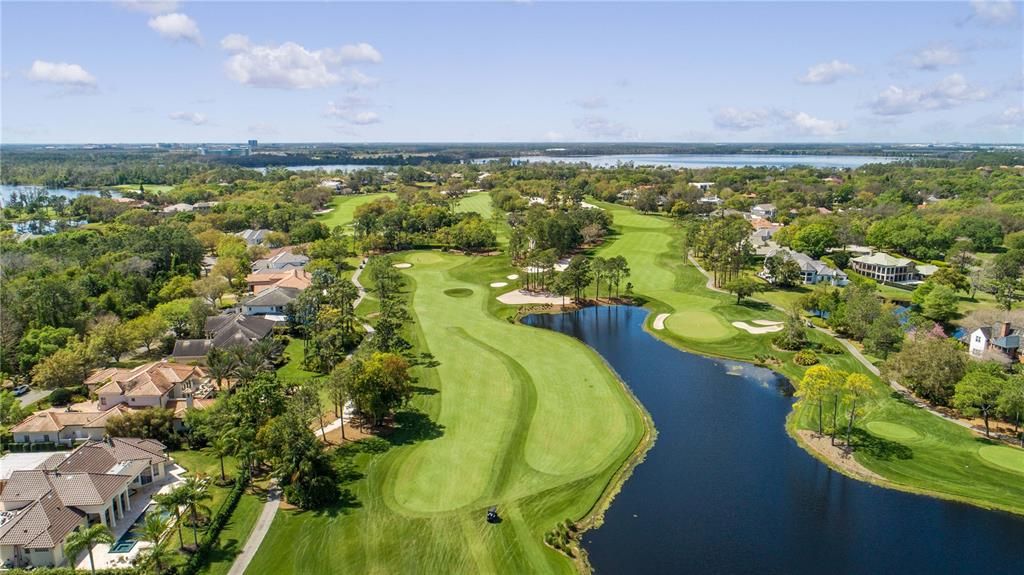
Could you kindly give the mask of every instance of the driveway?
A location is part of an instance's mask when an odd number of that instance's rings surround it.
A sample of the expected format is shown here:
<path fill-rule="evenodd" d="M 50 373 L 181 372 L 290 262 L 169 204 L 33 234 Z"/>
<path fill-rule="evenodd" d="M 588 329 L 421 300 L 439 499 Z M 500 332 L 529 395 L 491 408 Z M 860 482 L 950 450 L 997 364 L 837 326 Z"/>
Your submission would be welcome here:
<path fill-rule="evenodd" d="M 41 389 L 33 389 L 18 398 L 22 406 L 26 407 L 48 396 L 51 390 Z"/>

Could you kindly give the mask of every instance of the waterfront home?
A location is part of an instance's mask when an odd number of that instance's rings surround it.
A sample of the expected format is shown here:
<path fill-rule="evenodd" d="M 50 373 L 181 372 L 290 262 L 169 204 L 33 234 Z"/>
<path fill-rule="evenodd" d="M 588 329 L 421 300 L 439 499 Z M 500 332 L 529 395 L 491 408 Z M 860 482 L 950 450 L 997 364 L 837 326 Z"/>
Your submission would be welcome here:
<path fill-rule="evenodd" d="M 786 261 L 793 261 L 800 267 L 801 283 L 811 285 L 822 283 L 835 286 L 845 286 L 848 282 L 847 275 L 823 262 L 815 259 L 803 253 L 794 251 L 787 248 L 778 248 L 768 253 L 765 258 L 765 265 L 762 271 L 757 275 L 774 284 L 774 279 L 768 271 L 767 260 L 773 257 L 779 257 Z"/>
<path fill-rule="evenodd" d="M 254 294 L 258 294 L 273 287 L 281 287 L 294 288 L 300 290 L 304 290 L 311 284 L 312 278 L 311 274 L 300 268 L 290 268 L 281 270 L 264 270 L 257 273 L 250 274 L 245 278 L 250 292 Z"/>
<path fill-rule="evenodd" d="M 287 317 L 287 306 L 298 298 L 302 290 L 291 287 L 274 286 L 258 293 L 242 303 L 243 314 L 249 316 L 259 315 L 274 321 L 285 321 Z"/>
<path fill-rule="evenodd" d="M 264 271 L 278 271 L 293 268 L 302 268 L 308 263 L 310 258 L 306 255 L 293 253 L 294 246 L 287 246 L 270 250 L 266 257 L 257 260 L 252 263 L 251 270 L 254 274 Z"/>
<path fill-rule="evenodd" d="M 267 337 L 273 332 L 274 322 L 260 317 L 249 316 L 239 313 L 229 313 L 207 318 L 204 327 L 205 338 L 201 339 L 176 340 L 171 357 L 178 362 L 184 362 L 203 361 L 212 348 L 225 349 L 232 347 L 248 347 L 254 343 Z"/>
<path fill-rule="evenodd" d="M 967 334 L 967 341 L 970 355 L 977 357 L 982 357 L 988 352 L 998 354 L 1012 361 L 1016 360 L 1020 355 L 1022 337 L 1024 337 L 1024 328 L 1015 327 L 1009 322 L 1004 322 L 991 326 L 982 326 Z"/>
<path fill-rule="evenodd" d="M 921 281 L 936 270 L 936 266 L 921 266 L 921 270 L 914 262 L 908 258 L 896 257 L 883 252 L 878 252 L 867 255 L 863 255 L 850 260 L 853 270 L 869 278 L 882 282 L 907 284 Z"/>
<path fill-rule="evenodd" d="M 165 446 L 156 440 L 132 438 L 107 438 L 101 441 L 89 441 L 70 452 L 54 452 L 41 462 L 34 461 L 7 474 L 0 495 L 0 563 L 5 568 L 27 568 L 59 566 L 65 564 L 64 546 L 69 536 L 77 530 L 95 524 L 103 524 L 112 529 L 130 526 L 150 502 L 151 491 L 144 487 L 167 477 L 168 460 Z"/>

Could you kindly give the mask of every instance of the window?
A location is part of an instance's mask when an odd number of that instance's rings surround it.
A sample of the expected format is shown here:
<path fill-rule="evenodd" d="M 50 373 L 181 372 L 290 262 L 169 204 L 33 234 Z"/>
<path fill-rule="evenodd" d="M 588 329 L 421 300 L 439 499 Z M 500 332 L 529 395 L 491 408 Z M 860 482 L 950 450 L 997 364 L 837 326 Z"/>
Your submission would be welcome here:
<path fill-rule="evenodd" d="M 48 434 L 44 434 L 43 437 L 43 442 L 49 442 L 50 440 L 49 436 Z"/>
<path fill-rule="evenodd" d="M 980 335 L 979 336 L 975 336 L 975 340 L 974 341 L 979 343 L 983 340 L 982 339 Z"/>

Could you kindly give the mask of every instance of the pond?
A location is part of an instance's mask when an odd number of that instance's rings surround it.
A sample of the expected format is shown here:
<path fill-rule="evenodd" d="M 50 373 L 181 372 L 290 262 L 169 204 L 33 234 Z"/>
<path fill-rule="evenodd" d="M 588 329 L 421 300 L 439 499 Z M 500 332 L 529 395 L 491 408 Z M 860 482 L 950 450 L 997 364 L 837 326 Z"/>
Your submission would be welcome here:
<path fill-rule="evenodd" d="M 905 159 L 888 156 L 833 155 L 792 154 L 788 155 L 766 154 L 618 154 L 579 156 L 565 156 L 549 155 L 521 156 L 511 158 L 514 163 L 535 162 L 576 163 L 584 162 L 596 167 L 613 167 L 623 164 L 631 163 L 636 166 L 654 166 L 695 169 L 733 167 L 764 167 L 785 168 L 795 166 L 811 166 L 817 168 L 856 168 L 869 163 L 888 163 Z M 487 158 L 475 161 L 481 163 L 496 159 Z"/>
<path fill-rule="evenodd" d="M 781 376 L 764 368 L 685 353 L 656 339 L 642 328 L 647 311 L 634 306 L 589 308 L 572 313 L 526 316 L 524 324 L 560 331 L 583 341 L 603 356 L 651 414 L 658 432 L 657 441 L 609 507 L 602 526 L 585 534 L 584 543 L 596 573 L 930 573 L 1022 573 L 1024 518 L 873 486 L 836 473 L 799 448 L 783 428 L 793 402 L 791 385 Z"/>

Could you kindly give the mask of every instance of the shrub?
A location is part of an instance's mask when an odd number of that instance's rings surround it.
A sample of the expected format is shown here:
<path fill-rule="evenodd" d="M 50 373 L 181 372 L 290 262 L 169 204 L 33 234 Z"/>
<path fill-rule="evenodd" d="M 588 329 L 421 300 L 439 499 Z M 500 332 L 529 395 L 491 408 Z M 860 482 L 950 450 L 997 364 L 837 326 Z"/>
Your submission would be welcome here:
<path fill-rule="evenodd" d="M 71 401 L 73 394 L 68 388 L 57 388 L 50 393 L 49 398 L 51 405 L 56 406 L 60 406 L 67 405 Z"/>
<path fill-rule="evenodd" d="M 842 354 L 844 349 L 840 344 L 830 342 L 822 345 L 821 350 L 823 353 L 836 355 L 838 354 Z"/>
<path fill-rule="evenodd" d="M 793 358 L 794 363 L 803 366 L 809 366 L 817 364 L 819 360 L 816 354 L 810 350 L 803 350 L 796 353 Z"/>

